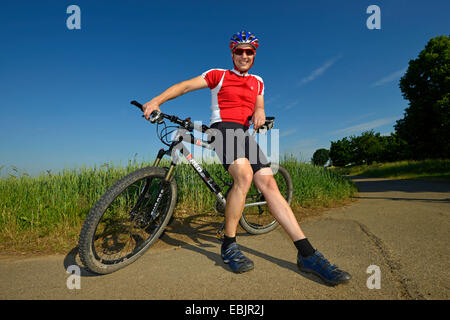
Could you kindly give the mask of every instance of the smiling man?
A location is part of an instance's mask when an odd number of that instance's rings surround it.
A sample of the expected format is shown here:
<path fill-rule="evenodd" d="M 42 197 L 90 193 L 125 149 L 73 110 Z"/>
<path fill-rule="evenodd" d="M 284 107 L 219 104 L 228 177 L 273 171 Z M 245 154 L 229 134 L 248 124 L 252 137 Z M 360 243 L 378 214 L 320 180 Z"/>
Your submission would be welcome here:
<path fill-rule="evenodd" d="M 212 129 L 221 134 L 222 142 L 215 146 L 216 152 L 224 167 L 232 177 L 234 181 L 226 200 L 224 238 L 221 248 L 221 256 L 224 262 L 237 274 L 254 269 L 254 263 L 242 253 L 236 242 L 236 230 L 244 208 L 246 195 L 253 181 L 264 197 L 271 213 L 289 235 L 298 250 L 297 262 L 301 271 L 316 274 L 329 284 L 334 285 L 348 281 L 352 277 L 346 272 L 338 269 L 336 265 L 331 265 L 318 250 L 314 249 L 302 231 L 289 205 L 280 192 L 274 178 L 270 164 L 254 139 L 248 133 L 249 126 L 253 123 L 255 131 L 265 123 L 264 98 L 264 83 L 261 77 L 247 73 L 255 62 L 256 51 L 259 46 L 259 39 L 251 32 L 243 31 L 232 35 L 229 44 L 234 67 L 230 70 L 220 69 L 211 69 L 194 78 L 174 85 L 144 105 L 144 116 L 148 119 L 154 110 L 159 110 L 159 106 L 164 102 L 191 91 L 209 87 L 212 96 L 210 125 Z M 242 141 L 242 132 L 246 133 Z"/>

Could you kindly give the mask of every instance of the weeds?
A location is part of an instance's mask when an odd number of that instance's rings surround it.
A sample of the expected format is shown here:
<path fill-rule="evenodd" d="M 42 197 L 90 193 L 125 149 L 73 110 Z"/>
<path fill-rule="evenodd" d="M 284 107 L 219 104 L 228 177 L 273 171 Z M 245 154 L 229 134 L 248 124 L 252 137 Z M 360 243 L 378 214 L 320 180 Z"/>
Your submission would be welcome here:
<path fill-rule="evenodd" d="M 406 179 L 418 179 L 416 178 L 437 180 L 450 181 L 450 159 L 427 159 L 429 160 L 413 161 L 414 160 L 406 161 L 402 161 L 387 163 L 374 163 L 370 165 L 363 165 L 350 167 L 343 169 L 337 169 L 337 172 L 345 173 L 351 175 L 361 175 L 369 177 L 391 178 Z"/>
<path fill-rule="evenodd" d="M 34 177 L 25 174 L 21 176 L 12 176 L 0 179 L 0 250 L 5 251 L 21 250 L 30 251 L 58 251 L 72 245 L 76 245 L 81 226 L 90 209 L 106 190 L 122 177 L 136 169 L 152 165 L 146 162 L 139 163 L 135 160 L 129 161 L 127 166 L 115 166 L 109 163 L 98 166 L 75 169 L 65 169 L 58 173 L 46 172 Z M 293 208 L 306 207 L 326 207 L 347 200 L 356 190 L 352 183 L 340 175 L 330 170 L 300 162 L 293 157 L 285 156 L 280 163 L 291 173 L 294 185 Z M 181 164 L 176 167 L 175 175 L 178 186 L 178 201 L 175 211 L 175 217 L 202 212 L 214 212 L 215 197 L 188 164 Z M 210 173 L 219 185 L 221 180 L 231 181 L 220 164 L 212 163 L 202 163 L 203 167 Z M 169 163 L 162 162 L 160 166 L 168 166 Z"/>

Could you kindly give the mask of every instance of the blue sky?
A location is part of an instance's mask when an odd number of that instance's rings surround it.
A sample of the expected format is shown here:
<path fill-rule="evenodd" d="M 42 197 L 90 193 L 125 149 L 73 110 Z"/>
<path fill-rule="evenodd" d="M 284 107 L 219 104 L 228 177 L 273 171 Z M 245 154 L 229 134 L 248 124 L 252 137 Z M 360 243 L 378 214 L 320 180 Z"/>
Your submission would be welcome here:
<path fill-rule="evenodd" d="M 280 153 L 289 152 L 308 162 L 316 149 L 330 147 L 330 142 L 371 129 L 384 134 L 392 133 L 395 120 L 401 119 L 408 104 L 401 96 L 398 81 L 407 68 L 409 60 L 415 58 L 430 38 L 450 33 L 450 3 L 446 1 L 276 1 L 110 1 L 70 1 L 54 0 L 50 1 L 2 1 L 0 16 L 0 166 L 5 166 L 1 173 L 10 172 L 12 167 L 32 175 L 48 170 L 57 171 L 63 168 L 75 168 L 108 162 L 125 164 L 137 154 L 137 160 L 152 160 L 162 146 L 155 134 L 155 127 L 144 121 L 135 107 L 128 105 L 132 99 L 145 102 L 173 84 L 194 77 L 211 68 L 231 68 L 232 64 L 228 48 L 228 41 L 232 33 L 245 29 L 254 32 L 261 40 L 252 73 L 261 76 L 265 84 L 266 115 L 275 116 L 280 136 Z M 161 105 L 163 111 L 209 124 L 210 92 L 205 88 Z M 66 27 L 67 7 L 74 4 L 81 8 L 81 30 L 70 30 Z M 366 25 L 368 5 L 377 4 L 381 10 L 381 30 L 369 30 Z"/>

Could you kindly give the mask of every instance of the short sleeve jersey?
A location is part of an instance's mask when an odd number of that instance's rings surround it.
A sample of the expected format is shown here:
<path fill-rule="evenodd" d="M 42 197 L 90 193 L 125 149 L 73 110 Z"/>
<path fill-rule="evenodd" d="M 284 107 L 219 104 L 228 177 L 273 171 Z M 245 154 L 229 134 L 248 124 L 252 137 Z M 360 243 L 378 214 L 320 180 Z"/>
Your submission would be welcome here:
<path fill-rule="evenodd" d="M 230 70 L 218 69 L 210 69 L 202 74 L 208 85 L 211 90 L 211 112 L 210 124 L 227 121 L 234 122 L 249 126 L 248 117 L 252 116 L 255 108 L 256 100 L 258 95 L 264 95 L 264 84 L 262 78 L 258 76 L 249 74 L 242 75 L 234 69 Z"/>

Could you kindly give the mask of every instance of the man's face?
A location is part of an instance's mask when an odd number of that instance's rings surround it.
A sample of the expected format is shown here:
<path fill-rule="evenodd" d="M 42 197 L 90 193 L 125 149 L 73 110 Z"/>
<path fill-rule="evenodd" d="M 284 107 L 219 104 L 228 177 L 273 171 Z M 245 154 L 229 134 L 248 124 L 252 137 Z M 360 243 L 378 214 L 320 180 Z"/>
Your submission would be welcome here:
<path fill-rule="evenodd" d="M 234 49 L 232 53 L 232 57 L 235 67 L 241 72 L 246 72 L 250 69 L 253 64 L 254 59 L 255 55 L 255 52 L 252 46 L 250 45 L 239 45 Z M 254 54 L 248 54 L 250 53 L 250 49 Z M 242 54 L 237 54 L 240 53 Z"/>

